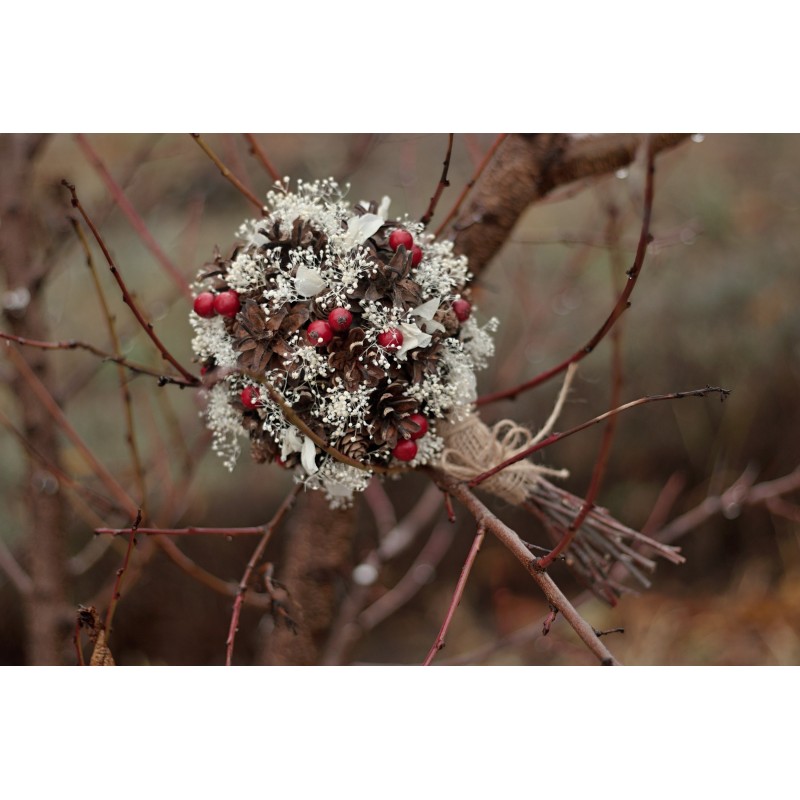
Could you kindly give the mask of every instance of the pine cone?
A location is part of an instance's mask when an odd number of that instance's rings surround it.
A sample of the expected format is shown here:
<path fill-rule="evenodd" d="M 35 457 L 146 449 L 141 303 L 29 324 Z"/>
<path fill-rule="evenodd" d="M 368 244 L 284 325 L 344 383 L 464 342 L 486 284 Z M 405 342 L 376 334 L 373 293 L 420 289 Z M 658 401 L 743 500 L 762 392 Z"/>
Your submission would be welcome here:
<path fill-rule="evenodd" d="M 400 438 L 408 438 L 419 429 L 415 423 L 408 420 L 409 416 L 417 411 L 418 401 L 405 395 L 405 385 L 399 382 L 395 382 L 388 385 L 385 390 L 377 394 L 374 409 L 374 418 L 369 430 L 374 441 L 379 445 L 388 445 L 391 449 L 395 446 Z"/>

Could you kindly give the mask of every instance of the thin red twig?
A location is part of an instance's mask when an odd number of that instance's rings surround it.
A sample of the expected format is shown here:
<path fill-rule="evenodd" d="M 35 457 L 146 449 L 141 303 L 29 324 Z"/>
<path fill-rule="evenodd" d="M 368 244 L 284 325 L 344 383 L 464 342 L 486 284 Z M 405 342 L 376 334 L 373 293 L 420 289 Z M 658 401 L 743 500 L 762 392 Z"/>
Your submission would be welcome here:
<path fill-rule="evenodd" d="M 0 339 L 14 342 L 20 345 L 48 350 L 60 350 L 81 349 L 89 352 L 102 359 L 122 365 L 134 372 L 158 378 L 161 384 L 169 383 L 184 386 L 196 387 L 198 384 L 180 377 L 166 375 L 154 369 L 113 354 L 88 343 L 76 340 L 52 341 L 42 341 L 29 339 L 0 331 Z"/>
<path fill-rule="evenodd" d="M 192 133 L 191 136 L 217 167 L 224 178 L 228 180 L 234 187 L 263 213 L 265 208 L 263 203 L 239 181 L 236 177 L 221 161 L 218 157 L 202 138 L 199 134 Z"/>
<path fill-rule="evenodd" d="M 450 184 L 447 178 L 451 157 L 454 138 L 454 134 L 450 133 L 448 136 L 448 145 L 443 165 L 442 175 L 434 193 L 430 200 L 428 208 L 420 220 L 423 225 L 427 226 L 434 214 L 436 207 L 443 192 Z"/>
<path fill-rule="evenodd" d="M 245 133 L 243 135 L 250 147 L 250 152 L 262 165 L 275 182 L 279 182 L 281 177 L 277 170 L 272 164 L 259 144 L 253 134 Z"/>
<path fill-rule="evenodd" d="M 587 344 L 561 363 L 528 381 L 510 389 L 479 397 L 476 404 L 480 406 L 506 399 L 514 399 L 520 394 L 538 386 L 567 369 L 572 364 L 578 362 L 591 353 L 614 325 L 619 318 L 630 305 L 629 299 L 635 287 L 643 265 L 647 248 L 651 239 L 650 226 L 652 213 L 654 176 L 655 170 L 654 164 L 655 154 L 648 141 L 644 146 L 648 147 L 647 154 L 646 177 L 644 196 L 644 207 L 641 231 L 633 263 L 627 274 L 627 282 L 614 307 L 604 323 Z"/>
<path fill-rule="evenodd" d="M 146 500 L 147 494 L 144 474 L 136 436 L 130 389 L 126 380 L 125 366 L 117 362 L 118 380 L 125 420 L 126 440 L 131 458 L 131 462 L 139 494 L 139 502 L 146 515 Z M 115 358 L 122 359 L 122 352 L 114 318 L 110 311 L 97 271 L 88 241 L 78 221 L 70 217 L 71 223 L 84 251 L 87 265 L 90 272 L 101 309 L 105 319 Z"/>
<path fill-rule="evenodd" d="M 176 266 L 161 248 L 146 226 L 145 222 L 132 205 L 125 195 L 123 190 L 114 179 L 104 163 L 91 145 L 87 137 L 82 134 L 74 134 L 74 138 L 104 183 L 116 203 L 148 250 L 151 252 L 186 298 L 191 300 L 191 293 L 188 283 Z"/>
<path fill-rule="evenodd" d="M 257 535 L 263 534 L 265 529 L 263 525 L 259 526 L 233 528 L 227 527 L 190 527 L 178 528 L 142 527 L 137 530 L 137 534 L 146 535 L 188 536 L 207 535 L 240 536 Z M 119 528 L 99 527 L 94 530 L 95 534 L 109 535 L 115 537 L 127 534 L 130 528 Z"/>
<path fill-rule="evenodd" d="M 478 522 L 478 530 L 464 564 L 444 621 L 436 638 L 424 661 L 422 666 L 429 666 L 438 652 L 444 648 L 446 636 L 450 625 L 463 594 L 470 572 L 485 537 L 486 530 L 484 524 Z"/>
<path fill-rule="evenodd" d="M 155 333 L 152 323 L 147 321 L 133 299 L 99 232 L 78 199 L 75 186 L 63 179 L 62 184 L 70 191 L 72 198 L 71 203 L 80 213 L 91 230 L 94 237 L 103 252 L 112 274 L 122 292 L 124 302 L 131 310 L 142 328 L 159 351 L 164 359 L 174 366 L 183 377 L 192 385 L 199 385 L 199 379 L 184 368 L 169 352 Z"/>
<path fill-rule="evenodd" d="M 128 530 L 130 536 L 122 566 L 117 570 L 115 583 L 112 592 L 112 598 L 106 615 L 105 626 L 106 636 L 109 637 L 112 631 L 112 624 L 114 616 L 121 594 L 122 579 L 128 566 L 135 539 L 135 535 L 138 527 L 142 519 L 142 514 L 141 509 L 138 509 L 134 524 Z"/>
<path fill-rule="evenodd" d="M 464 200 L 483 172 L 494 156 L 497 150 L 508 134 L 499 134 L 487 152 L 470 180 L 466 185 L 457 199 L 453 207 L 435 232 L 435 237 L 438 238 L 448 225 L 456 216 Z"/>
<path fill-rule="evenodd" d="M 302 488 L 302 484 L 297 484 L 284 500 L 269 523 L 263 527 L 263 534 L 248 563 L 239 585 L 237 594 L 234 604 L 228 636 L 226 643 L 226 666 L 231 666 L 236 635 L 245 595 L 253 572 L 257 564 L 262 557 L 265 549 L 275 529 L 291 508 L 297 496 Z"/>
<path fill-rule="evenodd" d="M 582 506 L 562 537 L 550 553 L 540 559 L 539 566 L 543 569 L 548 568 L 567 548 L 593 508 L 604 478 L 619 418 L 615 416 L 608 418 L 605 426 L 598 455 L 593 468 L 589 486 Z M 621 343 L 622 324 L 611 330 L 612 356 L 612 387 L 610 405 L 615 408 L 620 403 L 623 377 Z M 615 268 L 620 260 L 618 247 L 619 239 L 619 227 L 618 212 L 612 204 L 609 208 L 609 216 L 606 237 L 611 244 L 611 269 L 612 281 L 615 276 Z"/>
<path fill-rule="evenodd" d="M 730 394 L 730 390 L 707 386 L 701 389 L 658 395 L 647 396 L 629 402 L 578 425 L 566 431 L 553 433 L 534 445 L 518 453 L 474 478 L 466 484 L 472 489 L 507 467 L 552 444 L 602 422 L 618 414 L 641 405 L 653 402 L 682 399 L 686 397 L 704 397 L 712 393 L 719 394 L 722 400 Z"/>

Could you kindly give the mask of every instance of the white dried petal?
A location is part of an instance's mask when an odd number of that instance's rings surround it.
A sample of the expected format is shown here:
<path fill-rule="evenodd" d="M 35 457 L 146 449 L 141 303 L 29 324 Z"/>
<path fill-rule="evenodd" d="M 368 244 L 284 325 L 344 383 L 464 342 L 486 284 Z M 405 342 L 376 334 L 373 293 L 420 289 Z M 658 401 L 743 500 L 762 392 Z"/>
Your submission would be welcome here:
<path fill-rule="evenodd" d="M 313 297 L 327 287 L 327 284 L 318 271 L 311 269 L 302 263 L 298 268 L 296 276 L 294 280 L 296 290 L 299 295 L 306 298 Z"/>

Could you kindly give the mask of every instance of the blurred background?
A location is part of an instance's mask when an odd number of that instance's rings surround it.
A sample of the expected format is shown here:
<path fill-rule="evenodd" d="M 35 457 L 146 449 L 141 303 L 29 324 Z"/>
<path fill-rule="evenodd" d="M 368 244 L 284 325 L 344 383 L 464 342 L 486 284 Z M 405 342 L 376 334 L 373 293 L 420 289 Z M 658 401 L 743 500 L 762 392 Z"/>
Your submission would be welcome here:
<path fill-rule="evenodd" d="M 688 563 L 659 565 L 649 590 L 625 597 L 612 609 L 591 597 L 559 566 L 552 574 L 596 629 L 625 628 L 605 642 L 627 664 L 800 664 L 800 493 L 796 488 L 763 503 L 768 492 L 701 505 L 736 485 L 762 484 L 787 476 L 800 465 L 800 270 L 800 136 L 697 135 L 658 157 L 651 245 L 631 308 L 621 319 L 622 400 L 713 385 L 733 390 L 726 403 L 710 398 L 646 405 L 621 416 L 599 502 L 631 527 L 662 526 L 700 508 L 677 540 Z M 479 377 L 481 393 L 513 386 L 559 362 L 585 343 L 606 319 L 637 244 L 640 220 L 636 169 L 575 186 L 528 210 L 498 258 L 481 276 L 476 296 L 482 318 L 500 318 L 495 362 Z M 79 339 L 107 349 L 109 340 L 80 245 L 64 224 L 71 207 L 61 179 L 70 179 L 100 228 L 128 284 L 172 353 L 184 364 L 191 362 L 189 304 L 115 203 L 79 141 L 66 134 L 48 139 L 35 166 L 33 191 L 46 242 L 55 242 L 41 302 L 53 340 Z M 147 473 L 149 503 L 172 525 L 241 526 L 265 523 L 291 486 L 291 477 L 276 467 L 255 465 L 245 453 L 231 474 L 209 450 L 199 394 L 133 375 L 128 383 Z M 217 247 L 226 252 L 251 208 L 187 135 L 92 135 L 87 138 L 167 256 L 191 280 Z M 487 537 L 437 663 L 514 664 L 589 664 L 595 662 L 562 619 L 540 635 L 548 604 L 523 569 L 503 547 Z M 223 664 L 232 599 L 213 592 L 157 551 L 125 587 L 115 620 L 112 648 L 118 664 Z M 307 179 L 331 176 L 350 184 L 350 200 L 392 198 L 392 213 L 420 216 L 437 186 L 447 135 L 270 135 L 257 140 L 281 175 Z M 445 516 L 441 508 L 406 551 L 384 568 L 368 599 L 373 602 L 412 572 L 421 588 L 409 601 L 355 642 L 347 662 L 419 664 L 436 636 L 475 531 L 462 511 L 439 563 L 420 572 L 414 565 L 432 530 Z M 79 350 L 47 353 L 53 371 L 49 388 L 81 436 L 124 486 L 133 485 L 116 369 Z M 104 608 L 125 546 L 94 538 L 91 513 L 72 504 L 67 529 L 70 602 Z M 0 426 L 0 538 L 25 567 L 24 450 L 7 428 Z M 611 345 L 608 339 L 583 361 L 558 429 L 567 429 L 608 409 L 611 398 Z M 198 537 L 179 541 L 190 559 L 227 582 L 239 582 L 256 540 Z M 571 470 L 563 486 L 579 496 L 586 492 L 602 434 L 599 426 L 547 449 L 546 463 Z M 0 569 L 0 664 L 25 664 L 24 607 L 16 587 Z M 131 318 L 96 247 L 101 282 L 107 291 L 127 357 L 157 367 L 161 359 Z M 456 135 L 448 188 L 432 225 L 442 219 L 496 135 Z M 272 181 L 239 136 L 209 135 L 206 139 L 227 165 L 261 198 Z M 550 414 L 558 382 L 482 410 L 487 422 L 509 417 L 536 428 Z M 244 608 L 234 663 L 251 664 L 274 622 L 262 609 Z M 384 487 L 400 517 L 424 493 L 426 479 L 415 475 Z M 357 561 L 373 550 L 379 526 L 366 503 L 358 506 Z M 536 521 L 496 502 L 492 507 L 528 541 L 548 544 Z M 65 439 L 61 456 L 67 473 L 99 489 L 79 452 Z M 0 360 L 0 409 L 14 422 L 21 412 L 8 386 L 10 364 Z M 272 540 L 266 556 L 279 575 L 286 525 Z M 341 576 L 341 591 L 347 593 L 351 576 Z"/>

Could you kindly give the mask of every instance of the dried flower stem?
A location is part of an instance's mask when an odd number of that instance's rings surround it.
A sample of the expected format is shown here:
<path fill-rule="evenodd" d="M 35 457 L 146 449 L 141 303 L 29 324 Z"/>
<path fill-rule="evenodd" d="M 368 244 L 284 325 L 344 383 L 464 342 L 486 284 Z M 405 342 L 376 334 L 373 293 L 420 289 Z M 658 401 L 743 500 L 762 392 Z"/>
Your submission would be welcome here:
<path fill-rule="evenodd" d="M 498 148 L 506 138 L 507 134 L 501 133 L 495 140 L 478 166 L 475 172 L 460 194 L 447 216 L 436 231 L 434 235 L 438 238 L 458 213 L 464 200 L 483 172 L 494 156 Z"/>
<path fill-rule="evenodd" d="M 675 392 L 667 394 L 646 396 L 629 402 L 563 432 L 553 433 L 537 443 L 492 468 L 477 476 L 467 483 L 468 487 L 473 488 L 507 467 L 554 443 L 577 433 L 623 412 L 644 404 L 660 401 L 682 399 L 686 397 L 704 397 L 713 393 L 719 394 L 722 400 L 729 395 L 731 390 L 715 387 L 707 386 L 703 388 L 681 392 Z"/>
<path fill-rule="evenodd" d="M 112 197 L 143 243 L 161 265 L 186 298 L 191 300 L 191 293 L 188 283 L 185 278 L 161 248 L 146 226 L 143 219 L 134 208 L 101 159 L 89 142 L 88 138 L 82 134 L 74 134 L 75 140 L 105 185 Z"/>
<path fill-rule="evenodd" d="M 486 529 L 484 523 L 478 521 L 478 530 L 464 564 L 444 621 L 437 637 L 423 662 L 423 666 L 429 666 L 438 652 L 444 648 L 446 635 L 464 591 L 470 572 L 485 537 Z"/>
<path fill-rule="evenodd" d="M 112 274 L 122 292 L 124 302 L 131 310 L 142 328 L 159 351 L 164 359 L 174 366 L 183 377 L 192 385 L 199 385 L 199 379 L 184 368 L 180 364 L 169 352 L 155 333 L 152 324 L 146 320 L 133 299 L 99 232 L 78 199 L 75 186 L 64 179 L 61 183 L 70 191 L 72 198 L 71 203 L 80 213 L 91 230 L 94 237 L 103 252 Z"/>
<path fill-rule="evenodd" d="M 604 323 L 587 344 L 564 361 L 530 380 L 510 389 L 479 397 L 476 404 L 480 406 L 506 399 L 514 399 L 520 394 L 540 385 L 590 354 L 611 329 L 619 318 L 630 305 L 629 299 L 635 287 L 643 265 L 647 247 L 651 239 L 650 228 L 653 201 L 654 169 L 655 152 L 649 141 L 645 144 L 647 148 L 647 159 L 643 217 L 640 236 L 633 263 L 627 274 L 627 282 L 614 307 Z"/>
<path fill-rule="evenodd" d="M 239 585 L 233 609 L 229 631 L 226 643 L 226 666 L 231 666 L 236 635 L 243 603 L 253 571 L 263 555 L 265 549 L 274 531 L 291 508 L 303 485 L 296 485 L 282 502 L 275 514 L 268 524 L 262 527 L 263 534 L 248 563 Z"/>
<path fill-rule="evenodd" d="M 228 180 L 237 190 L 259 209 L 262 214 L 266 211 L 264 204 L 237 179 L 235 175 L 226 167 L 199 134 L 192 133 L 191 136 L 217 167 L 224 178 Z"/>
<path fill-rule="evenodd" d="M 281 177 L 277 170 L 269 160 L 253 134 L 245 133 L 243 135 L 250 147 L 250 152 L 261 164 L 275 182 L 279 182 Z"/>
<path fill-rule="evenodd" d="M 431 199 L 427 210 L 419 221 L 426 227 L 434 215 L 436 207 L 445 188 L 449 187 L 450 183 L 447 179 L 454 139 L 454 134 L 450 133 L 448 136 L 448 145 L 445 158 L 443 164 L 443 169 L 441 177 L 436 189 Z"/>

